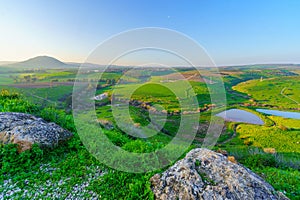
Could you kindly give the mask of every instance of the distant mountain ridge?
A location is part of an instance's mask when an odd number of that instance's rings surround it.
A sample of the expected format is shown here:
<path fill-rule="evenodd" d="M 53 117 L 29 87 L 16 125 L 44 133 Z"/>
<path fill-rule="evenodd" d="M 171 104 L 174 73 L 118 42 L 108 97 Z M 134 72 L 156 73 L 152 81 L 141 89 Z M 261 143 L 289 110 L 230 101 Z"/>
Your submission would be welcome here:
<path fill-rule="evenodd" d="M 0 67 L 8 67 L 24 69 L 31 69 L 35 68 L 44 69 L 54 69 L 73 68 L 77 68 L 81 66 L 82 67 L 94 69 L 97 68 L 103 68 L 107 66 L 105 65 L 90 63 L 83 63 L 67 62 L 63 62 L 53 57 L 47 56 L 37 56 L 24 61 L 19 62 L 7 61 L 0 61 Z M 286 67 L 298 69 L 300 66 L 300 64 L 290 64 L 286 63 L 288 64 L 252 64 L 225 66 L 220 66 L 218 67 L 222 69 L 233 70 L 239 70 L 240 68 L 253 70 L 256 69 L 269 68 L 267 69 L 274 68 L 286 68 Z M 123 66 L 119 65 L 115 65 L 115 67 L 126 67 L 126 65 Z M 204 68 L 208 68 L 210 67 L 206 67 Z M 178 67 L 180 68 L 180 66 L 177 66 Z"/>
<path fill-rule="evenodd" d="M 47 56 L 36 56 L 38 57 L 31 58 L 27 60 L 20 62 L 9 64 L 4 65 L 10 67 L 28 68 L 32 68 L 49 69 L 53 69 L 78 67 L 78 65 L 71 64 L 67 64 L 55 58 Z"/>

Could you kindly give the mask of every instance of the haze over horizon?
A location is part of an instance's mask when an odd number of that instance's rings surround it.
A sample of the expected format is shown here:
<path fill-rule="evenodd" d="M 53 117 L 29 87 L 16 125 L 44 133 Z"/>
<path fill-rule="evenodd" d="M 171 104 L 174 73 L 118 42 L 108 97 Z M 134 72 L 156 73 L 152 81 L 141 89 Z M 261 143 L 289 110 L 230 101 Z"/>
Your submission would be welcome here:
<path fill-rule="evenodd" d="M 180 1 L 150 1 L 139 2 L 131 0 L 126 2 L 118 1 L 42 1 L 35 0 L 23 1 L 0 1 L 1 5 L 0 10 L 0 61 L 23 61 L 36 56 L 47 55 L 58 59 L 64 62 L 84 62 L 90 53 L 94 49 L 102 42 L 113 35 L 126 30 L 144 27 L 159 27 L 171 29 L 181 32 L 192 38 L 204 47 L 217 65 L 231 65 L 277 63 L 300 63 L 300 20 L 300 14 L 298 10 L 300 2 L 296 0 L 291 0 L 283 2 L 278 0 L 255 1 L 239 1 L 235 0 L 227 1 L 216 0 L 210 1 L 193 1 L 188 4 Z M 131 64 L 130 60 L 123 64 Z"/>
<path fill-rule="evenodd" d="M 20 61 L 5 61 L 0 60 L 0 66 L 17 66 L 22 67 L 26 62 L 26 66 L 28 62 L 31 63 L 32 61 L 35 62 L 35 65 L 41 64 L 46 62 L 46 63 L 51 62 L 62 62 L 62 64 L 64 64 L 72 66 L 76 66 L 76 64 L 86 64 L 97 65 L 101 66 L 102 65 L 106 66 L 107 64 L 92 62 L 78 62 L 66 61 L 58 59 L 55 57 L 50 56 L 46 55 L 39 55 L 37 56 L 28 58 L 28 59 Z M 214 66 L 220 67 L 241 66 L 250 66 L 263 65 L 261 66 L 267 65 L 265 66 L 272 65 L 283 65 L 290 66 L 295 65 L 299 67 L 300 63 L 288 63 L 284 62 L 282 63 L 257 63 L 237 64 L 225 65 L 205 66 L 195 66 L 198 67 L 216 67 Z M 158 63 L 146 63 L 142 65 L 128 64 L 124 64 L 114 63 L 110 65 L 121 66 L 125 66 L 123 67 L 130 66 L 135 66 L 139 67 L 144 66 L 150 66 L 154 67 L 159 66 L 159 67 L 166 66 Z M 178 65 L 174 64 L 176 65 L 170 65 L 167 67 L 193 67 L 193 66 L 181 64 L 182 65 Z M 43 59 L 42 61 L 39 59 Z"/>

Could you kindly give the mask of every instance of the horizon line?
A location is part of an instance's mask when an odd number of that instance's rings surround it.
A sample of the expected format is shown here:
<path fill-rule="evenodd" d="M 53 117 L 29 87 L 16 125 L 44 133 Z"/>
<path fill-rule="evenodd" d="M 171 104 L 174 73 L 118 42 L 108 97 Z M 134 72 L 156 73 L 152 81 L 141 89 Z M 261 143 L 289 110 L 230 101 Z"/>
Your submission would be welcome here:
<path fill-rule="evenodd" d="M 280 62 L 263 62 L 249 63 L 245 63 L 225 64 L 217 64 L 214 66 L 194 66 L 197 67 L 222 67 L 247 66 L 266 65 L 268 66 L 273 65 L 300 65 L 300 62 L 297 63 L 293 62 L 286 62 L 282 61 Z M 13 61 L 5 60 L 0 60 L 0 66 L 7 64 L 15 64 L 28 61 L 28 60 L 33 59 L 39 57 L 47 57 L 55 59 L 66 64 L 80 64 L 80 65 L 84 64 L 88 64 L 104 66 L 107 64 L 93 63 L 85 62 L 67 61 L 61 60 L 55 57 L 56 56 L 44 55 L 39 55 L 37 56 L 31 57 L 25 60 L 17 60 Z M 115 65 L 111 65 L 114 66 L 133 67 L 140 67 L 139 65 L 131 64 L 117 64 Z M 187 66 L 177 65 L 173 65 L 169 67 L 195 67 L 193 66 Z M 158 66 L 153 66 L 156 67 L 160 67 Z M 5 63 L 5 64 L 1 64 L 1 63 Z"/>

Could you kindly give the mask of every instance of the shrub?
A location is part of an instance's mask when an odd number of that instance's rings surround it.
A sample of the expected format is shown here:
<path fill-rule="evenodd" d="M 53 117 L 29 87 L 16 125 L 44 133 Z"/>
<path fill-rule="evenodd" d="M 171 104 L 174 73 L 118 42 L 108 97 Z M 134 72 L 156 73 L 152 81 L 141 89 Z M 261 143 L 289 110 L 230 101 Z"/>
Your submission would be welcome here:
<path fill-rule="evenodd" d="M 12 93 L 7 90 L 1 90 L 0 95 L 0 112 L 17 112 L 30 113 L 34 113 L 38 111 L 39 110 L 37 106 L 28 102 L 28 101 L 23 100 L 19 94 L 17 93 Z"/>
<path fill-rule="evenodd" d="M 122 146 L 131 141 L 128 137 L 128 136 L 125 135 L 116 131 L 106 131 L 104 132 L 107 137 L 108 137 L 111 142 L 118 146 Z"/>
<path fill-rule="evenodd" d="M 244 159 L 243 164 L 250 168 L 257 168 L 255 167 L 262 168 L 267 166 L 271 167 L 275 167 L 276 165 L 276 161 L 274 156 L 273 155 L 265 154 L 257 154 L 253 155 L 250 155 Z"/>
<path fill-rule="evenodd" d="M 74 124 L 73 117 L 71 114 L 66 114 L 65 111 L 61 110 L 58 110 L 52 107 L 47 107 L 49 108 L 45 108 L 39 112 L 35 113 L 39 116 L 48 121 L 54 122 L 64 128 L 70 130 L 68 131 L 76 132 L 76 129 Z"/>
<path fill-rule="evenodd" d="M 31 150 L 27 150 L 21 153 L 18 153 L 17 145 L 15 144 L 9 144 L 1 146 L 0 151 L 0 161 L 1 173 L 7 173 L 14 174 L 19 172 L 28 170 L 33 166 L 41 161 L 43 157 L 43 151 L 35 144 L 33 145 Z"/>
<path fill-rule="evenodd" d="M 101 195 L 101 198 L 106 199 L 141 199 L 145 200 L 150 199 L 154 199 L 154 196 L 151 190 L 150 185 L 149 179 L 154 175 L 154 173 L 142 174 L 134 174 L 122 172 L 111 171 L 110 171 L 100 179 L 94 180 L 91 184 L 90 189 Z"/>
<path fill-rule="evenodd" d="M 245 141 L 243 143 L 248 146 L 249 146 L 253 144 L 253 140 L 249 138 L 245 139 L 247 140 L 243 140 Z"/>
<path fill-rule="evenodd" d="M 17 93 L 12 93 L 5 89 L 2 89 L 0 93 L 0 99 L 17 99 L 21 96 Z"/>

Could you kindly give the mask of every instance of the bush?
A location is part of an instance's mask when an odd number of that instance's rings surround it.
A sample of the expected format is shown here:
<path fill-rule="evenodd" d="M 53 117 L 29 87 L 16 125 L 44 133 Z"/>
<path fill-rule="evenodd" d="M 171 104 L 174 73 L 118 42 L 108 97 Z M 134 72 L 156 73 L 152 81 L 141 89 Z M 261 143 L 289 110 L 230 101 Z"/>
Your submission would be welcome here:
<path fill-rule="evenodd" d="M 20 95 L 17 93 L 11 93 L 7 90 L 6 89 L 2 89 L 0 93 L 0 99 L 19 99 Z"/>
<path fill-rule="evenodd" d="M 7 173 L 14 174 L 15 174 L 21 171 L 25 171 L 29 170 L 33 166 L 38 163 L 43 159 L 43 152 L 39 147 L 39 146 L 35 144 L 33 145 L 31 150 L 27 150 L 21 153 L 18 153 L 17 146 L 16 144 L 9 144 L 1 146 L 0 151 L 0 160 L 1 174 Z"/>
<path fill-rule="evenodd" d="M 253 140 L 249 138 L 245 139 L 247 140 L 243 140 L 245 141 L 243 143 L 248 146 L 249 146 L 253 144 Z"/>
<path fill-rule="evenodd" d="M 250 155 L 242 160 L 241 162 L 245 165 L 250 168 L 254 168 L 258 167 L 259 168 L 263 168 L 267 166 L 272 167 L 276 167 L 276 160 L 274 156 L 273 155 L 265 154 L 256 154 L 254 155 Z"/>
<path fill-rule="evenodd" d="M 94 180 L 91 184 L 90 189 L 101 195 L 101 198 L 106 199 L 141 199 L 145 200 L 150 199 L 154 199 L 154 196 L 151 190 L 150 185 L 149 179 L 154 175 L 154 173 L 142 174 L 134 174 L 122 172 L 117 172 L 111 170 L 99 180 Z"/>
<path fill-rule="evenodd" d="M 57 124 L 64 128 L 70 130 L 68 131 L 76 132 L 76 129 L 74 124 L 73 117 L 71 114 L 66 114 L 65 111 L 61 110 L 58 110 L 52 107 L 47 107 L 49 108 L 45 108 L 38 113 L 35 113 L 39 116 L 47 121 L 55 122 Z"/>
<path fill-rule="evenodd" d="M 106 131 L 104 132 L 105 134 L 109 139 L 112 143 L 118 146 L 122 146 L 131 141 L 128 137 L 128 136 L 125 135 L 116 131 Z"/>
<path fill-rule="evenodd" d="M 131 141 L 125 144 L 122 148 L 127 151 L 138 153 L 149 153 L 154 151 L 159 148 L 159 143 L 158 143 L 155 145 L 149 142 L 145 142 L 141 140 L 133 140 L 135 141 Z"/>
<path fill-rule="evenodd" d="M 23 100 L 19 94 L 17 93 L 12 93 L 7 90 L 1 90 L 0 95 L 0 112 L 16 112 L 31 113 L 35 113 L 39 111 L 38 107 L 36 105 L 32 104 L 27 101 Z"/>

